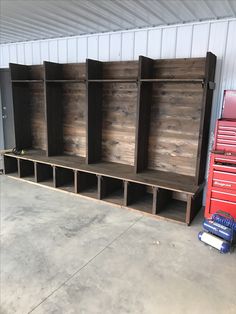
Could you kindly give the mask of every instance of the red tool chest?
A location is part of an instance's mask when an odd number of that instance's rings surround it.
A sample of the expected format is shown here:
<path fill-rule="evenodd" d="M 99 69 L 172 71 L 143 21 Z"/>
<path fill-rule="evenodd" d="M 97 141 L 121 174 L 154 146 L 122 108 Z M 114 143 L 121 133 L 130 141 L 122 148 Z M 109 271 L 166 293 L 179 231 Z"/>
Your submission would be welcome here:
<path fill-rule="evenodd" d="M 219 210 L 222 210 L 229 213 L 236 219 L 236 91 L 225 91 L 224 98 L 224 106 L 222 115 L 224 118 L 218 120 L 216 124 L 214 147 L 210 157 L 210 164 L 208 180 L 208 187 L 205 214 L 205 218 L 210 218 L 212 214 Z"/>

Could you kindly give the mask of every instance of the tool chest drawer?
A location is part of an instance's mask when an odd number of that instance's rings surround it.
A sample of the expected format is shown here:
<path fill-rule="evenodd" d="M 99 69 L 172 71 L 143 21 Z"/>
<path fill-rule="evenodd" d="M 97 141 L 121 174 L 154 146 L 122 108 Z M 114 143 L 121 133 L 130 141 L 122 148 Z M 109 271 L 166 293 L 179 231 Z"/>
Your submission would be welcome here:
<path fill-rule="evenodd" d="M 215 149 L 219 151 L 223 151 L 236 152 L 236 121 L 219 120 L 217 124 L 217 126 L 215 138 L 216 138 L 215 143 Z"/>
<path fill-rule="evenodd" d="M 233 164 L 229 163 L 227 164 L 222 165 L 218 164 L 214 164 L 213 167 L 214 172 L 215 170 L 225 172 L 235 173 L 236 175 L 236 164 Z"/>
<path fill-rule="evenodd" d="M 221 171 L 215 171 L 214 169 L 213 174 L 213 180 L 212 185 L 216 187 L 220 187 L 229 189 L 236 190 L 236 173 L 225 172 Z"/>
<path fill-rule="evenodd" d="M 236 203 L 234 202 L 233 202 L 211 198 L 210 201 L 209 212 L 211 215 L 215 213 L 215 212 L 220 210 L 228 213 L 234 217 L 235 219 L 236 217 Z"/>
<path fill-rule="evenodd" d="M 236 193 L 233 191 L 227 191 L 223 189 L 217 189 L 213 188 L 211 194 L 211 198 L 221 200 L 229 201 L 231 202 L 235 202 L 236 204 Z"/>
<path fill-rule="evenodd" d="M 227 181 L 215 179 L 213 179 L 212 186 L 218 188 L 220 187 L 221 188 L 229 190 L 235 191 L 236 194 L 236 183 L 231 181 Z"/>

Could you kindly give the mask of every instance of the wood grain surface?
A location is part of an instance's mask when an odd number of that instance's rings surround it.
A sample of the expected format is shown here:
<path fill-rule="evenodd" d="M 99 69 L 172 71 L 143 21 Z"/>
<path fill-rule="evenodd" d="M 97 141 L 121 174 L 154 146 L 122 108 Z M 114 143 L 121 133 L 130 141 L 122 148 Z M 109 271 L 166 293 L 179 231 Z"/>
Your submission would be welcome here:
<path fill-rule="evenodd" d="M 135 123 L 137 99 L 137 85 L 134 83 L 105 83 L 103 86 L 103 101 L 102 112 L 103 116 L 102 121 L 103 121 L 102 132 L 102 160 L 134 165 L 135 134 Z"/>

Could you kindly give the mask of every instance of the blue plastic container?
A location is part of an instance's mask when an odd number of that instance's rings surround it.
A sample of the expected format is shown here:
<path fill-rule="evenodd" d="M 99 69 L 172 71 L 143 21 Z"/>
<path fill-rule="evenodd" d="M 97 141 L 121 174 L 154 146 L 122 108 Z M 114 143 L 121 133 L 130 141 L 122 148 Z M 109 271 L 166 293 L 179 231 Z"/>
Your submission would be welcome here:
<path fill-rule="evenodd" d="M 218 223 L 222 225 L 232 229 L 236 232 L 236 223 L 234 219 L 228 215 L 227 217 L 224 213 L 221 213 L 220 211 L 212 215 L 212 219 L 213 221 Z"/>
<path fill-rule="evenodd" d="M 214 220 L 209 220 L 205 219 L 203 223 L 203 228 L 213 234 L 227 241 L 233 242 L 235 234 L 234 230 L 230 228 L 213 221 Z"/>

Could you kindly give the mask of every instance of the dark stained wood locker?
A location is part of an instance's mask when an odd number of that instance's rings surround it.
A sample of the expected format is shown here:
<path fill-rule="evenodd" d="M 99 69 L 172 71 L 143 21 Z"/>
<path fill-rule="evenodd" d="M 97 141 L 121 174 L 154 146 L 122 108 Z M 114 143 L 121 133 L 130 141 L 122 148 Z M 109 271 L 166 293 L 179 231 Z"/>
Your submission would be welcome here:
<path fill-rule="evenodd" d="M 201 207 L 207 152 L 216 59 L 212 53 L 208 52 L 205 58 L 166 59 L 158 60 L 140 56 L 138 61 L 104 62 L 88 59 L 86 63 L 64 64 L 45 62 L 43 66 L 10 65 L 12 79 L 15 125 L 16 147 L 18 151 L 24 150 L 23 154 L 6 153 L 4 157 L 6 174 L 54 187 L 69 192 L 110 202 L 119 206 L 125 206 L 159 217 L 189 224 Z"/>

